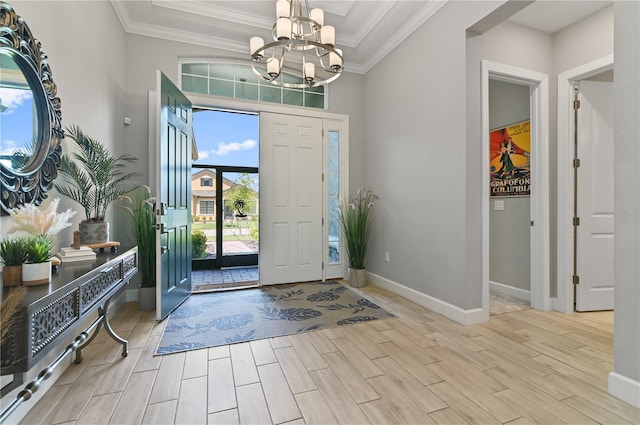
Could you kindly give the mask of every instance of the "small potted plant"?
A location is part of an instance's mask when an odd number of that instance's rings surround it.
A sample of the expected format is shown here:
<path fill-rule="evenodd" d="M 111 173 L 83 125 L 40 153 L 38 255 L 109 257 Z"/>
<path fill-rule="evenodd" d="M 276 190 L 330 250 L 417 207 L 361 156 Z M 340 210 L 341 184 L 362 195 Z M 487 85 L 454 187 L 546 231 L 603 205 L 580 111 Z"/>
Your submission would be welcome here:
<path fill-rule="evenodd" d="M 26 261 L 22 267 L 22 280 L 25 286 L 30 286 L 39 285 L 48 283 L 51 279 L 51 251 L 54 245 L 50 237 L 47 235 L 40 234 L 27 237 L 26 252 Z"/>
<path fill-rule="evenodd" d="M 146 311 L 155 310 L 156 282 L 156 236 L 154 206 L 154 199 L 148 186 L 141 185 L 133 196 L 121 196 L 120 198 L 124 204 L 122 208 L 127 211 L 130 218 L 130 228 L 136 244 L 138 248 L 138 266 L 141 276 L 141 282 L 138 293 L 138 298 L 139 310 Z"/>
<path fill-rule="evenodd" d="M 354 198 L 348 201 L 342 201 L 339 210 L 340 223 L 342 231 L 346 241 L 346 247 L 349 260 L 349 285 L 355 287 L 361 287 L 366 285 L 366 279 L 365 260 L 371 228 L 371 220 L 372 216 L 371 211 L 374 206 L 374 201 L 378 199 L 371 189 L 360 188 Z"/>
<path fill-rule="evenodd" d="M 133 180 L 141 173 L 125 171 L 126 165 L 137 161 L 136 157 L 126 154 L 114 157 L 102 143 L 84 133 L 77 125 L 67 128 L 66 136 L 75 142 L 78 152 L 70 156 L 64 155 L 61 159 L 59 179 L 54 185 L 57 191 L 61 194 L 80 204 L 84 208 L 85 218 L 79 225 L 81 244 L 97 244 L 109 242 L 109 223 L 105 221 L 107 208 L 113 200 L 133 190 L 137 185 Z"/>
<path fill-rule="evenodd" d="M 3 282 L 3 286 L 18 286 L 22 281 L 22 265 L 26 260 L 26 250 L 27 242 L 25 238 L 17 236 L 5 239 L 0 242 L 0 259 L 3 264 L 3 270 L 2 274 Z"/>
<path fill-rule="evenodd" d="M 54 245 L 53 236 L 70 225 L 69 221 L 76 213 L 70 209 L 58 214 L 59 198 L 54 198 L 47 207 L 33 204 L 25 204 L 8 212 L 15 224 L 7 233 L 27 234 L 22 240 L 25 248 L 25 256 L 22 268 L 22 280 L 25 285 L 34 285 L 48 283 L 51 278 L 51 251 Z"/>

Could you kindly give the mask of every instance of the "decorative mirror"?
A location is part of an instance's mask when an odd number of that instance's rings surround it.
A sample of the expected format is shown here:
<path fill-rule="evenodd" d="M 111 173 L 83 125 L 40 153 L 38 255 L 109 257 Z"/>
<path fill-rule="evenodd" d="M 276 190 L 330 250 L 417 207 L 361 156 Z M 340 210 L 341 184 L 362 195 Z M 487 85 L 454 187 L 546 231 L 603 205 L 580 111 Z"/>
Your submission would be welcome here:
<path fill-rule="evenodd" d="M 40 42 L 34 38 L 26 22 L 6 2 L 0 2 L 0 199 L 2 207 L 0 211 L 5 216 L 10 209 L 25 203 L 33 203 L 38 205 L 47 197 L 46 193 L 52 188 L 60 166 L 61 144 L 64 134 L 61 124 L 61 104 L 47 59 L 46 54 L 42 51 Z"/>

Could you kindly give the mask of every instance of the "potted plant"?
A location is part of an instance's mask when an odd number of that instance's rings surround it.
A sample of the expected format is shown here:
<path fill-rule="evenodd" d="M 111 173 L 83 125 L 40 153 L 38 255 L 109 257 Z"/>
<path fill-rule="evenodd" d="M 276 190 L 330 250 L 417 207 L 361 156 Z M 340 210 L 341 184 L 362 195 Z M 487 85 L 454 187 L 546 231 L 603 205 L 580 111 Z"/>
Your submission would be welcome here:
<path fill-rule="evenodd" d="M 139 309 L 143 311 L 148 311 L 155 310 L 156 290 L 155 292 L 156 280 L 156 236 L 154 206 L 154 199 L 148 186 L 141 185 L 133 196 L 119 196 L 125 205 L 121 207 L 127 211 L 130 218 L 130 228 L 138 248 L 138 267 L 141 277 L 141 282 L 138 293 L 138 299 Z"/>
<path fill-rule="evenodd" d="M 3 264 L 3 286 L 18 286 L 22 281 L 22 265 L 26 260 L 26 248 L 27 242 L 24 237 L 13 237 L 2 240 L 0 243 L 0 259 Z"/>
<path fill-rule="evenodd" d="M 360 188 L 354 198 L 348 201 L 342 201 L 339 210 L 340 223 L 342 231 L 346 241 L 346 245 L 349 262 L 349 285 L 355 287 L 361 287 L 366 285 L 366 279 L 365 260 L 371 227 L 371 210 L 374 206 L 374 200 L 378 199 L 371 189 Z"/>
<path fill-rule="evenodd" d="M 54 245 L 53 236 L 70 225 L 69 221 L 76 213 L 70 209 L 57 213 L 60 198 L 55 198 L 46 206 L 38 206 L 32 203 L 22 205 L 9 211 L 10 216 L 15 224 L 7 233 L 27 234 L 21 239 L 24 246 L 24 255 L 22 267 L 22 280 L 25 285 L 34 285 L 48 283 L 51 277 L 51 251 Z"/>
<path fill-rule="evenodd" d="M 51 251 L 54 245 L 52 239 L 47 235 L 40 234 L 27 237 L 26 250 L 26 261 L 22 267 L 22 280 L 25 286 L 29 286 L 45 284 L 51 281 Z"/>
<path fill-rule="evenodd" d="M 84 133 L 78 126 L 67 127 L 67 137 L 74 141 L 79 151 L 70 156 L 64 155 L 61 159 L 59 179 L 54 185 L 59 193 L 82 205 L 85 213 L 85 218 L 79 225 L 81 244 L 99 244 L 109 241 L 109 224 L 105 220 L 107 208 L 113 200 L 133 190 L 137 185 L 133 179 L 141 174 L 134 172 L 129 172 L 125 170 L 126 165 L 134 162 L 138 159 L 131 155 L 125 154 L 114 157 L 102 143 Z"/>

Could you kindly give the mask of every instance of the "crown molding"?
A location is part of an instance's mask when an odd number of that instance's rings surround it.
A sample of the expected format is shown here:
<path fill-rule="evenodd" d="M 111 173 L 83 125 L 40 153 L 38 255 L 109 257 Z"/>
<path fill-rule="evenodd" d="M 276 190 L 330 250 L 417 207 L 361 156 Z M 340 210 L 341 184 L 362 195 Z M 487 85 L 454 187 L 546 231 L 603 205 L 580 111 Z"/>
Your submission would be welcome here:
<path fill-rule="evenodd" d="M 355 34 L 350 36 L 338 33 L 339 39 L 342 45 L 353 48 L 356 48 L 366 37 L 379 23 L 386 14 L 393 8 L 397 1 L 398 0 L 391 0 L 380 3 L 380 6 L 376 8 L 370 19 L 368 20 L 366 25 L 361 26 L 359 31 Z"/>
<path fill-rule="evenodd" d="M 164 27 L 139 22 L 132 19 L 122 1 L 110 0 L 125 32 L 129 33 L 208 47 L 245 55 L 247 51 L 247 44 L 219 37 L 209 36 L 188 31 L 174 30 L 169 31 Z M 442 1 L 429 1 L 385 43 L 374 51 L 364 63 L 357 63 L 347 60 L 344 72 L 363 74 L 367 72 L 447 3 L 448 0 Z M 398 1 L 396 0 L 386 2 L 379 8 L 367 27 L 355 36 L 340 43 L 345 46 L 356 48 Z M 256 26 L 256 22 L 269 22 L 265 29 L 269 29 L 273 26 L 270 20 L 237 13 L 225 8 L 215 8 L 216 10 L 225 9 L 224 18 L 216 14 L 216 18 L 237 22 L 242 18 L 246 24 Z M 202 2 L 181 2 L 180 10 L 188 10 L 192 13 L 203 13 L 198 8 L 203 7 L 211 12 L 211 7 L 202 4 Z M 169 2 L 158 0 L 151 0 L 154 5 L 166 6 Z M 176 8 L 172 4 L 170 8 Z"/>
<path fill-rule="evenodd" d="M 393 35 L 390 39 L 376 50 L 363 65 L 363 73 L 366 73 L 410 35 L 429 19 L 450 0 L 443 0 L 441 1 L 432 1 L 426 2 L 425 6 L 420 9 L 405 25 L 401 26 L 400 30 Z"/>
<path fill-rule="evenodd" d="M 222 20 L 236 24 L 244 25 L 269 30 L 273 29 L 274 20 L 253 14 L 239 11 L 220 6 L 216 3 L 210 2 L 206 3 L 199 1 L 180 1 L 180 2 L 161 0 L 151 0 L 152 6 L 160 7 L 186 13 L 209 17 Z"/>

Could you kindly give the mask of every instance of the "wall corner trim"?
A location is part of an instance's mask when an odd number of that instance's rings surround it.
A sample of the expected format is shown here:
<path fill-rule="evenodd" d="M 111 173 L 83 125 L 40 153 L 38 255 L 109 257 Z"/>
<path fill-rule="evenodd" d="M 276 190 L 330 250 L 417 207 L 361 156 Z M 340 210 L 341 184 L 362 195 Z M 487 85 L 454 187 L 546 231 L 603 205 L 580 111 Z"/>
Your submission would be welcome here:
<path fill-rule="evenodd" d="M 466 310 L 408 287 L 375 274 L 367 272 L 367 280 L 372 283 L 406 298 L 437 313 L 441 314 L 463 325 L 469 325 L 484 322 L 488 320 L 488 316 L 484 313 L 482 308 L 478 308 Z"/>
<path fill-rule="evenodd" d="M 608 389 L 610 394 L 636 407 L 640 408 L 640 382 L 631 379 L 625 376 L 615 372 L 611 372 L 608 376 Z"/>

